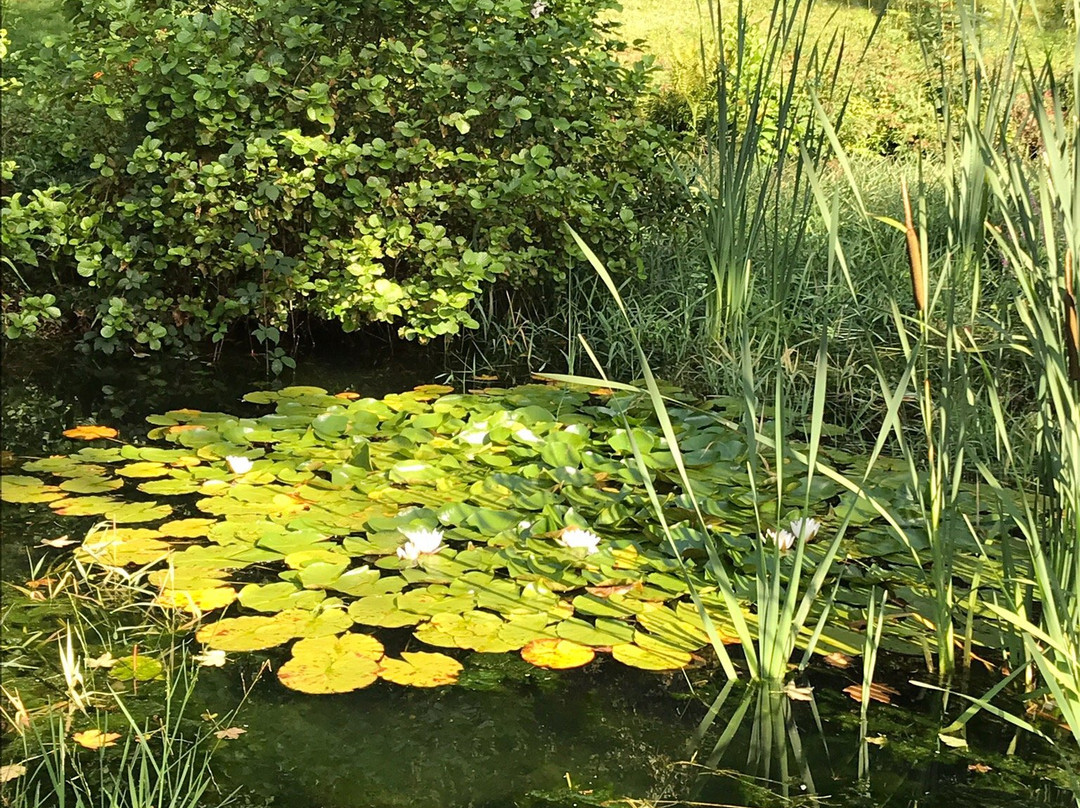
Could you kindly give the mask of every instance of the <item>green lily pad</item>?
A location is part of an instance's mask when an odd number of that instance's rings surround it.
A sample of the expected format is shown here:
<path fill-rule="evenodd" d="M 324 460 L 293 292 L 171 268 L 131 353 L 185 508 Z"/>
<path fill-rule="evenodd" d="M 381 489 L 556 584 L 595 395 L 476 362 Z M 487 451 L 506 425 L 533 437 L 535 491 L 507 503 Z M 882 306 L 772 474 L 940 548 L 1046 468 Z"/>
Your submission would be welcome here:
<path fill-rule="evenodd" d="M 116 490 L 123 486 L 123 480 L 95 475 L 82 477 L 70 477 L 58 485 L 61 490 L 69 493 L 82 494 L 101 494 Z"/>
<path fill-rule="evenodd" d="M 217 520 L 196 518 L 185 518 L 164 523 L 156 529 L 164 536 L 175 538 L 196 538 L 206 536 L 210 528 L 217 524 Z"/>
<path fill-rule="evenodd" d="M 264 585 L 248 584 L 240 590 L 238 598 L 244 607 L 258 612 L 275 613 L 290 609 L 313 610 L 326 596 L 324 591 L 302 589 L 289 582 L 279 582 Z"/>
<path fill-rule="evenodd" d="M 664 607 L 651 604 L 637 614 L 637 621 L 656 638 L 675 648 L 689 652 L 695 652 L 710 642 L 700 619 L 692 622 L 681 619 L 674 610 Z"/>
<path fill-rule="evenodd" d="M 612 656 L 620 662 L 629 666 L 654 671 L 676 670 L 686 667 L 692 660 L 690 654 L 676 649 L 647 649 L 632 643 L 625 643 L 612 646 Z"/>
<path fill-rule="evenodd" d="M 127 681 L 135 680 L 141 682 L 164 678 L 164 668 L 161 662 L 149 656 L 138 654 L 119 659 L 109 670 L 109 676 L 118 680 Z"/>
<path fill-rule="evenodd" d="M 333 590 L 359 598 L 375 595 L 399 593 L 406 585 L 406 581 L 401 577 L 390 575 L 383 576 L 377 569 L 372 569 L 365 567 L 350 569 L 340 575 L 330 586 Z"/>
<path fill-rule="evenodd" d="M 111 567 L 142 566 L 165 560 L 172 552 L 171 546 L 166 542 L 161 540 L 161 534 L 154 530 L 125 528 L 107 528 L 90 534 L 81 546 L 75 549 L 75 558 L 83 563 L 95 563 Z"/>
<path fill-rule="evenodd" d="M 481 611 L 473 611 L 460 614 L 443 613 L 437 614 L 428 622 L 419 626 L 414 635 L 418 639 L 429 644 L 444 647 L 458 647 L 488 653 L 503 653 L 514 649 L 514 643 L 507 642 L 500 638 L 499 633 L 505 622 L 496 615 Z"/>
<path fill-rule="evenodd" d="M 127 464 L 116 469 L 116 473 L 124 477 L 139 478 L 155 478 L 168 475 L 171 471 L 168 467 L 161 463 L 146 461 Z"/>
<path fill-rule="evenodd" d="M 199 490 L 201 483 L 193 479 L 171 477 L 149 480 L 138 485 L 138 489 L 145 493 L 157 496 L 180 496 L 194 493 Z"/>
<path fill-rule="evenodd" d="M 396 594 L 382 594 L 359 598 L 351 603 L 348 608 L 349 616 L 357 623 L 364 625 L 391 628 L 415 625 L 423 620 L 423 615 L 404 611 L 398 608 Z"/>
<path fill-rule="evenodd" d="M 451 595 L 444 587 L 436 586 L 428 586 L 407 591 L 397 596 L 397 605 L 402 610 L 424 615 L 432 615 L 442 613 L 454 613 L 461 614 L 474 608 L 476 604 L 476 599 L 468 595 Z"/>
<path fill-rule="evenodd" d="M 0 478 L 0 499 L 9 503 L 44 503 L 60 500 L 66 496 L 58 487 L 46 484 L 37 478 L 19 475 L 5 475 Z"/>
<path fill-rule="evenodd" d="M 580 645 L 599 647 L 608 647 L 621 643 L 627 643 L 626 632 L 618 629 L 612 630 L 608 624 L 598 627 L 584 620 L 574 618 L 562 621 L 555 625 L 555 632 L 558 637 L 572 641 Z M 631 627 L 630 634 L 631 641 L 633 636 L 633 631 Z M 617 625 L 627 625 L 617 623 L 617 621 L 610 621 Z"/>

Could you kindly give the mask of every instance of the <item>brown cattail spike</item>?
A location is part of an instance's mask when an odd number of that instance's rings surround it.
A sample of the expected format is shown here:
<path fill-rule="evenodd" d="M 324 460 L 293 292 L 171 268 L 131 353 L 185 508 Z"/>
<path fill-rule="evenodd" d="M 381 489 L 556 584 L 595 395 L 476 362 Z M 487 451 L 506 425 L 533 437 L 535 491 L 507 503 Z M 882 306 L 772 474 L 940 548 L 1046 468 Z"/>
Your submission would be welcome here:
<path fill-rule="evenodd" d="M 1075 295 L 1074 264 L 1073 254 L 1070 249 L 1065 255 L 1064 274 L 1064 282 L 1065 288 L 1063 297 L 1065 342 L 1066 351 L 1068 359 L 1069 377 L 1073 384 L 1080 386 L 1080 324 L 1078 324 L 1077 304 Z"/>
<path fill-rule="evenodd" d="M 904 209 L 906 236 L 911 272 L 913 290 L 916 306 L 919 312 L 925 315 L 927 308 L 927 282 L 922 261 L 921 247 L 919 237 L 915 227 L 911 203 L 906 180 L 901 178 L 901 189 Z"/>

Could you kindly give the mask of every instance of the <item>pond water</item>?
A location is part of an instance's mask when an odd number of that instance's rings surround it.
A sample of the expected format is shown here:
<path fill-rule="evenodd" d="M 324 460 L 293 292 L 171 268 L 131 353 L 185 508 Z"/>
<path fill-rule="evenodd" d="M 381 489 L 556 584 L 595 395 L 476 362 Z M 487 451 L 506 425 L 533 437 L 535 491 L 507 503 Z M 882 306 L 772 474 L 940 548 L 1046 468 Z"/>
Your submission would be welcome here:
<path fill-rule="evenodd" d="M 892 704 L 873 704 L 869 711 L 870 765 L 868 777 L 859 778 L 859 707 L 841 691 L 859 680 L 858 663 L 847 671 L 815 666 L 799 681 L 815 688 L 809 702 L 739 686 L 728 688 L 715 665 L 661 673 L 636 670 L 602 657 L 582 669 L 554 672 L 530 666 L 516 654 L 457 653 L 464 668 L 456 685 L 431 689 L 398 687 L 382 681 L 351 694 L 312 696 L 286 689 L 266 673 L 244 694 L 265 659 L 279 668 L 287 654 L 275 649 L 238 658 L 233 665 L 201 672 L 194 696 L 195 712 L 224 713 L 245 700 L 236 722 L 247 732 L 222 746 L 213 760 L 219 786 L 242 806 L 351 808 L 393 806 L 703 806 L 828 805 L 853 806 L 1069 806 L 1077 803 L 1067 787 L 1078 760 L 1065 735 L 1055 748 L 984 715 L 969 724 L 968 749 L 951 749 L 938 742 L 938 730 L 961 710 L 956 698 L 944 708 L 939 694 L 907 685 L 909 678 L 929 679 L 913 657 L 888 656 L 879 661 L 880 680 L 898 689 Z M 16 352 L 4 356 L 3 449 L 23 456 L 71 450 L 60 432 L 78 422 L 108 423 L 128 435 L 146 433 L 145 416 L 181 407 L 244 413 L 241 394 L 288 384 L 352 390 L 375 397 L 437 380 L 440 367 L 423 353 L 382 351 L 379 355 L 314 357 L 279 382 L 267 381 L 261 364 L 248 357 L 229 357 L 216 364 L 148 360 L 104 361 Z M 87 521 L 53 515 L 46 507 L 4 505 L 0 548 L 6 599 L 31 571 L 31 558 L 58 562 L 70 549 L 44 549 L 38 542 L 64 534 L 80 540 Z M 5 686 L 33 693 L 32 674 L 4 667 Z M 388 649 L 404 647 L 409 633 L 390 628 L 380 635 Z M 43 608 L 38 619 L 45 634 L 56 628 L 57 615 Z M 976 676 L 969 692 L 982 694 L 994 680 Z M 142 690 L 152 700 L 152 684 Z"/>

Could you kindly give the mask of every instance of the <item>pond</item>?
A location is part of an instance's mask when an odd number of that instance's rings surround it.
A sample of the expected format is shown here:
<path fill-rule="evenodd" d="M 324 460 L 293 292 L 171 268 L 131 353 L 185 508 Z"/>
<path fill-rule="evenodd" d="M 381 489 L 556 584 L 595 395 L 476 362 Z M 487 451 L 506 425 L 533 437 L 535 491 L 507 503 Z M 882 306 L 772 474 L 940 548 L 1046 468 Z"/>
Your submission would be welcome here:
<path fill-rule="evenodd" d="M 606 576 L 593 579 L 574 549 L 559 546 L 543 509 L 521 511 L 534 521 L 511 538 L 486 523 L 500 512 L 477 492 L 509 468 L 495 452 L 487 472 L 468 481 L 471 500 L 423 504 L 393 501 L 385 513 L 366 513 L 365 530 L 337 537 L 369 563 L 346 585 L 325 537 L 295 546 L 301 530 L 333 531 L 332 522 L 290 522 L 290 535 L 259 539 L 291 560 L 285 573 L 270 556 L 233 565 L 230 581 L 253 587 L 227 608 L 224 622 L 206 616 L 197 642 L 183 626 L 175 640 L 189 652 L 224 646 L 229 664 L 201 668 L 187 707 L 192 728 L 206 715 L 231 715 L 235 732 L 216 748 L 212 763 L 218 789 L 243 806 L 358 808 L 362 806 L 796 805 L 893 806 L 1072 806 L 1078 757 L 1065 734 L 1054 747 L 985 713 L 968 722 L 964 748 L 943 743 L 938 732 L 967 705 L 908 681 L 935 682 L 900 634 L 878 661 L 875 681 L 893 688 L 888 703 L 871 702 L 864 742 L 860 738 L 860 704 L 842 691 L 861 680 L 860 660 L 848 656 L 835 667 L 817 660 L 795 678 L 804 689 L 790 694 L 728 683 L 711 651 L 648 645 L 640 636 L 623 637 L 621 624 L 583 606 L 589 600 L 619 605 L 611 570 L 626 569 L 630 535 L 641 512 L 615 513 L 604 523 L 576 475 L 589 468 L 588 443 L 554 438 L 534 409 L 537 445 L 560 501 L 544 504 L 570 525 L 581 513 L 606 526 L 600 552 L 614 554 Z M 415 410 L 407 427 L 418 445 L 438 442 L 448 421 L 431 418 L 430 400 L 460 406 L 457 396 L 492 380 L 460 380 L 443 390 L 439 366 L 421 353 L 313 357 L 282 381 L 268 381 L 258 361 L 230 356 L 215 364 L 134 359 L 107 362 L 14 353 L 4 357 L 3 448 L 21 460 L 80 450 L 61 433 L 77 424 L 108 424 L 133 448 L 127 459 L 143 465 L 170 430 L 203 423 L 206 413 L 229 413 L 287 433 L 302 398 L 355 392 L 327 409 L 315 432 L 336 438 L 344 431 L 332 416 L 374 410 L 388 395 L 394 412 Z M 453 683 L 413 688 L 384 678 L 313 696 L 320 686 L 282 673 L 297 668 L 297 652 L 211 629 L 239 615 L 272 621 L 285 612 L 256 607 L 278 596 L 272 582 L 295 585 L 299 597 L 356 596 L 335 612 L 353 615 L 391 659 L 417 652 L 451 659 Z M 80 543 L 99 516 L 69 516 L 44 504 L 5 504 L 3 509 L 4 687 L 29 703 L 57 697 L 27 662 L 56 656 L 58 631 L 74 617 L 27 581 L 53 574 L 86 548 L 40 544 L 66 535 Z M 588 664 L 563 671 L 537 665 L 491 641 L 506 638 L 505 627 L 530 628 L 495 596 L 558 616 L 558 636 L 582 637 L 581 615 L 595 618 L 588 630 L 615 632 L 614 642 L 593 641 Z M 559 392 L 492 393 L 520 421 L 539 401 L 591 442 L 599 429 L 581 414 L 617 407 L 613 399 L 553 399 Z M 269 512 L 279 506 L 221 467 L 187 491 L 204 490 L 207 480 L 226 479 L 230 496 L 215 498 L 217 518 L 256 519 L 236 502 Z M 386 536 L 421 525 L 444 525 L 455 546 L 436 558 L 399 559 Z M 400 497 L 443 491 L 445 469 L 430 455 L 413 463 L 385 462 Z M 478 594 L 467 612 L 441 611 L 422 600 L 375 614 L 387 593 L 421 591 L 440 605 L 465 595 L 448 580 L 486 581 L 492 592 Z M 145 479 L 190 523 L 208 514 L 184 499 L 182 468 Z M 640 541 L 650 590 L 673 605 L 683 590 L 663 576 L 672 558 Z M 160 681 L 112 682 L 141 716 L 161 709 Z M 115 614 L 112 625 L 87 644 L 127 649 L 141 642 Z M 382 469 L 387 447 L 356 440 L 349 459 L 364 472 Z M 519 586 L 506 596 L 506 568 L 517 582 L 563 580 L 577 611 L 539 587 Z M 459 625 L 462 613 L 499 615 L 502 635 Z M 982 695 L 998 680 L 976 664 L 966 692 Z M 254 476 L 272 455 L 262 433 L 250 441 Z M 297 451 L 309 452 L 288 474 L 305 472 L 321 455 L 298 438 Z M 860 642 L 857 630 L 825 637 L 839 650 Z M 538 492 L 499 489 L 509 510 Z M 602 481 L 632 483 L 634 474 L 611 468 Z M 602 427 L 603 438 L 618 454 L 622 432 Z M 19 762 L 21 746 L 7 742 L 2 763 Z M 524 577 L 525 552 L 545 575 Z M 722 451 L 709 461 L 718 469 L 734 459 Z M 695 536 L 686 532 L 683 550 L 693 555 Z M 325 633 L 299 635 L 295 649 Z M 663 446 L 656 442 L 653 459 L 662 467 Z M 372 591 L 392 579 L 401 590 Z M 484 552 L 510 560 L 497 568 Z M 211 444 L 173 444 L 196 452 Z M 821 490 L 822 501 L 839 499 L 835 491 Z M 643 618 L 652 635 L 669 636 Z M 13 741 L 14 727 L 5 723 L 5 741 Z M 868 756 L 868 769 L 860 776 L 860 755 Z M 424 678 L 418 661 L 407 675 Z"/>

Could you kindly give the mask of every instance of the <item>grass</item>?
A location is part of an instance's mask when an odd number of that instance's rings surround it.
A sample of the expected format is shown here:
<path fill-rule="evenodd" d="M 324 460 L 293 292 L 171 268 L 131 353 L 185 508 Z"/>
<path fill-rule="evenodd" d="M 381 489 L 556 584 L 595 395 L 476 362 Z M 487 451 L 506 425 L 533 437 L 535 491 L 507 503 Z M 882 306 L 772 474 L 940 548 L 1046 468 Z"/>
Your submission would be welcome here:
<path fill-rule="evenodd" d="M 236 710 L 210 723 L 192 720 L 198 676 L 198 665 L 173 640 L 179 630 L 176 612 L 147 605 L 155 593 L 141 584 L 140 576 L 113 571 L 95 575 L 74 561 L 49 569 L 32 564 L 31 575 L 43 585 L 5 593 L 5 609 L 0 615 L 4 677 L 1 710 L 5 728 L 5 769 L 22 773 L 0 784 L 0 804 L 14 808 L 145 808 L 188 808 L 229 803 L 216 795 L 210 760 L 221 741 L 214 733 L 236 720 Z M 130 657 L 132 637 L 143 655 L 162 662 L 163 674 L 142 682 L 111 677 L 107 665 Z M 42 632 L 23 635 L 21 609 L 33 610 L 43 604 L 48 613 L 64 617 L 63 626 L 47 638 Z M 97 746 L 81 732 L 102 732 L 108 743 Z"/>

